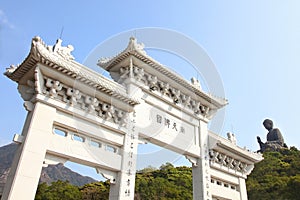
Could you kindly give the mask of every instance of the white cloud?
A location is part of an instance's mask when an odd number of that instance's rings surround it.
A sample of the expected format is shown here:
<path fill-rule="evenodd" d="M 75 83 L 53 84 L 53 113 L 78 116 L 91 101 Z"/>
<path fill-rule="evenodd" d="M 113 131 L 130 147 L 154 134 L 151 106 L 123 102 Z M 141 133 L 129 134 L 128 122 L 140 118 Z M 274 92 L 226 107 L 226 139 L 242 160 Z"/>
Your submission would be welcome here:
<path fill-rule="evenodd" d="M 11 23 L 9 21 L 4 11 L 0 9 L 0 26 L 5 26 L 11 29 L 15 29 L 15 26 Z"/>

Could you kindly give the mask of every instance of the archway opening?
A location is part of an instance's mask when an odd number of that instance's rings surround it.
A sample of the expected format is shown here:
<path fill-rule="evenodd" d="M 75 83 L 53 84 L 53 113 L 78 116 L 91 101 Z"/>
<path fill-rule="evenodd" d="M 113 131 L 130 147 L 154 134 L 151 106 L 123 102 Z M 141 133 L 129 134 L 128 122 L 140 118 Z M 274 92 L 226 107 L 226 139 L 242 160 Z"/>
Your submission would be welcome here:
<path fill-rule="evenodd" d="M 192 166 L 190 162 L 185 158 L 186 157 L 175 152 L 159 146 L 152 143 L 147 143 L 145 144 L 140 144 L 138 145 L 137 166 L 137 170 L 141 170 L 150 166 L 158 169 L 161 166 L 167 163 L 170 163 L 176 167 L 177 166 L 186 166 L 190 167 Z"/>

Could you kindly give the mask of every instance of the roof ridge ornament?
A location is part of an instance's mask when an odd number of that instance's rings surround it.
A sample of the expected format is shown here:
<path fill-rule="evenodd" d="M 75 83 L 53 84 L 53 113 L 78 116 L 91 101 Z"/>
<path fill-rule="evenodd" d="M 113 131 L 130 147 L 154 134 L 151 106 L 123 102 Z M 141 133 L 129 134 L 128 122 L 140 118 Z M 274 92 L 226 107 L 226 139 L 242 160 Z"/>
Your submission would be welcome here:
<path fill-rule="evenodd" d="M 64 59 L 69 60 L 74 60 L 74 56 L 70 54 L 74 49 L 74 47 L 72 45 L 62 46 L 62 41 L 60 38 L 56 40 L 56 41 L 55 45 L 51 46 L 52 45 L 46 45 L 44 41 L 38 36 L 35 36 L 32 40 L 32 46 L 34 51 L 34 55 L 38 57 L 36 54 L 37 53 L 37 49 L 36 49 L 38 45 L 41 45 L 45 47 L 48 51 L 57 55 L 58 55 Z"/>
<path fill-rule="evenodd" d="M 135 57 L 148 65 L 160 73 L 168 77 L 189 90 L 205 99 L 206 101 L 211 103 L 218 108 L 220 108 L 228 104 L 228 102 L 225 98 L 217 97 L 206 92 L 202 90 L 200 83 L 195 77 L 190 82 L 186 80 L 180 75 L 167 67 L 167 66 L 163 65 L 150 56 L 145 53 L 144 48 L 144 44 L 138 44 L 135 37 L 130 37 L 129 43 L 127 47 L 120 53 L 112 57 L 108 58 L 103 58 L 103 57 L 99 59 L 97 65 L 109 72 L 111 72 L 111 70 L 114 66 L 118 66 L 113 71 L 114 75 L 111 77 L 115 76 L 115 81 L 120 81 L 119 77 L 116 74 L 117 68 L 122 68 L 122 74 L 127 73 L 126 69 L 122 66 L 118 65 L 124 60 L 132 56 Z M 160 85 L 153 86 L 155 85 L 149 83 L 149 87 L 153 89 Z M 148 78 L 152 79 L 152 74 L 151 74 Z"/>
<path fill-rule="evenodd" d="M 56 53 L 62 57 L 68 60 L 74 60 L 74 56 L 70 54 L 72 53 L 71 52 L 75 49 L 74 48 L 72 45 L 68 45 L 65 47 L 60 44 L 62 44 L 62 40 L 60 38 L 56 40 L 56 44 L 52 47 L 52 52 L 55 53 Z"/>
<path fill-rule="evenodd" d="M 18 67 L 14 65 L 10 65 L 10 67 L 8 68 L 6 68 L 6 72 L 4 73 L 5 75 L 10 74 L 12 74 L 17 68 Z"/>
<path fill-rule="evenodd" d="M 130 39 L 127 47 L 124 51 L 124 52 L 129 51 L 137 51 L 143 54 L 147 54 L 146 53 L 144 49 L 145 45 L 142 43 L 137 43 L 137 39 L 134 37 L 130 37 Z"/>
<path fill-rule="evenodd" d="M 202 90 L 201 85 L 199 80 L 194 77 L 192 77 L 191 80 L 191 84 L 195 87 L 200 90 Z"/>
<path fill-rule="evenodd" d="M 145 45 L 142 43 L 138 43 L 136 38 L 132 36 L 131 38 L 130 36 L 129 42 L 127 46 L 123 51 L 119 53 L 115 56 L 109 57 L 102 57 L 98 60 L 98 64 L 97 65 L 101 67 L 105 67 L 107 65 L 115 58 L 125 53 L 126 53 L 130 52 L 135 51 L 143 55 L 148 57 L 146 51 L 144 49 Z"/>

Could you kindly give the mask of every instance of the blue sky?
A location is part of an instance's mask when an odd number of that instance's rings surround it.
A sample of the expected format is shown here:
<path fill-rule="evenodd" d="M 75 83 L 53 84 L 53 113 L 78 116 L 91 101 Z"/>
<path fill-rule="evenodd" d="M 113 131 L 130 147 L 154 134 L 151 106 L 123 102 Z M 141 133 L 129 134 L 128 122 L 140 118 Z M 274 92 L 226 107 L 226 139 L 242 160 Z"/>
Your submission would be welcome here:
<path fill-rule="evenodd" d="M 188 1 L 184 2 L 166 1 L 87 1 L 51 1 L 47 2 L 37 1 L 26 1 L 4 0 L 0 2 L 0 67 L 2 72 L 11 64 L 19 64 L 28 54 L 32 37 L 39 35 L 48 44 L 53 44 L 60 34 L 62 27 L 64 27 L 62 39 L 64 45 L 71 44 L 75 47 L 73 54 L 78 62 L 83 63 L 85 59 L 96 46 L 112 36 L 128 30 L 152 27 L 174 30 L 194 40 L 204 49 L 213 61 L 221 77 L 225 91 L 225 97 L 229 102 L 225 109 L 226 113 L 222 130 L 218 134 L 225 136 L 227 131 L 231 131 L 235 133 L 239 145 L 255 151 L 259 148 L 256 141 L 258 134 L 265 142 L 266 132 L 262 125 L 262 121 L 266 118 L 271 118 L 282 133 L 288 146 L 295 146 L 300 148 L 300 136 L 297 129 L 300 110 L 299 102 L 300 94 L 298 87 L 300 83 L 300 53 L 300 2 L 296 1 L 263 0 L 241 1 Z M 16 84 L 3 75 L 0 76 L 1 96 L 0 145 L 8 144 L 15 133 L 21 133 L 22 128 L 26 115 L 21 98 L 16 89 Z M 180 65 L 185 66 L 177 57 L 172 60 L 158 60 L 163 57 L 156 51 L 157 60 L 171 67 L 179 69 L 178 73 L 185 75 L 184 69 L 180 70 Z M 120 50 L 125 47 L 120 45 Z"/>

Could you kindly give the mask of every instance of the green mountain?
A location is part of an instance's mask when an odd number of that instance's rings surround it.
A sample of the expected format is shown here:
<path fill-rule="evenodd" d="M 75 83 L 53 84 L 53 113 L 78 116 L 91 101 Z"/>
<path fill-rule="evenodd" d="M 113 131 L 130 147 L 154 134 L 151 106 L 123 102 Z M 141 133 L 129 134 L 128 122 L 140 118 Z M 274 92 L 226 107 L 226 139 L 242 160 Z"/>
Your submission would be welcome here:
<path fill-rule="evenodd" d="M 300 193 L 298 193 L 300 190 L 300 151 L 295 148 L 294 146 L 289 149 L 283 149 L 278 152 L 271 152 L 273 151 L 263 152 L 264 160 L 257 164 L 247 180 L 248 199 L 251 200 L 300 200 Z"/>
<path fill-rule="evenodd" d="M 272 152 L 270 151 L 264 152 L 264 160 L 257 164 L 247 180 L 248 200 L 300 200 L 300 196 L 298 192 L 300 191 L 300 151 L 293 147 L 289 149 L 283 149 L 278 152 Z M 135 200 L 154 200 L 162 199 L 166 200 L 171 199 L 188 200 L 192 199 L 192 171 L 190 167 L 174 167 L 171 163 L 167 163 L 158 168 L 149 167 L 139 171 L 136 175 L 135 196 Z M 60 181 L 67 179 L 62 179 L 49 185 L 43 183 L 39 186 L 36 199 L 42 199 L 46 200 L 55 199 L 98 199 L 103 200 L 108 199 L 109 189 L 109 182 L 97 182 L 86 184 L 83 186 L 76 186 L 72 185 L 68 177 L 69 182 Z M 0 155 L 8 158 L 10 155 L 0 151 Z M 0 166 L 5 166 L 10 163 L 3 162 Z M 59 171 L 53 174 L 59 174 Z"/>
<path fill-rule="evenodd" d="M 135 195 L 135 200 L 144 200 L 173 199 L 188 200 L 192 199 L 192 193 L 193 189 L 192 182 L 192 168 L 184 166 L 178 167 L 174 167 L 171 163 L 167 163 L 159 168 L 161 169 L 155 169 L 150 167 L 142 170 L 138 172 L 136 176 Z"/>
<path fill-rule="evenodd" d="M 296 147 L 292 147 L 289 149 L 283 149 L 277 152 L 267 151 L 263 153 L 264 160 L 257 164 L 247 180 L 247 184 L 248 200 L 300 200 L 300 152 Z M 191 168 L 185 167 L 174 167 L 170 164 L 162 165 L 158 171 L 150 168 L 147 168 L 139 172 L 136 177 L 136 199 L 192 199 L 192 177 Z"/>

